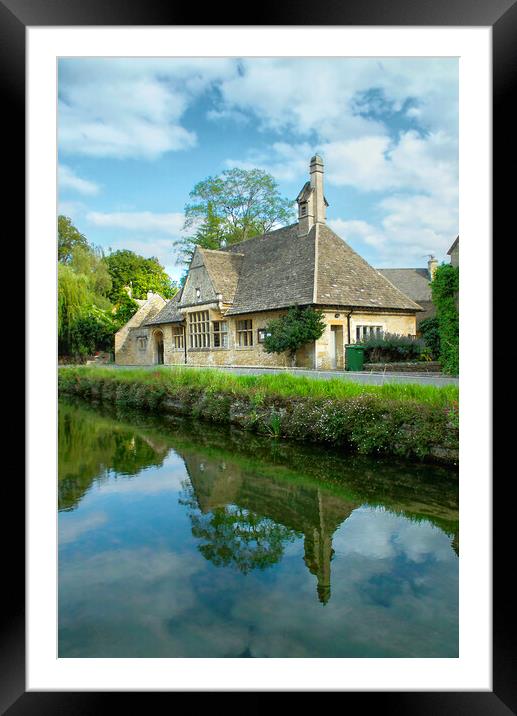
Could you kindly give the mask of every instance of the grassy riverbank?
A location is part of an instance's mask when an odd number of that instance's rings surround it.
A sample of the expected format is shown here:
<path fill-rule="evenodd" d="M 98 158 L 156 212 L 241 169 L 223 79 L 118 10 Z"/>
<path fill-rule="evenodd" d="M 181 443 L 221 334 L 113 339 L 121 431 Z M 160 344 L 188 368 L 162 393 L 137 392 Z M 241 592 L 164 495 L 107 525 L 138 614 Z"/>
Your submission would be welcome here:
<path fill-rule="evenodd" d="M 339 379 L 325 381 L 287 374 L 259 375 L 237 375 L 212 369 L 164 368 L 153 370 L 132 369 L 121 371 L 96 367 L 64 367 L 59 370 L 59 393 L 125 405 L 159 414 L 185 415 L 221 423 L 230 423 L 261 434 L 315 442 L 332 443 L 363 454 L 388 454 L 438 460 L 450 463 L 457 462 L 458 442 L 458 389 L 455 385 L 442 387 L 389 383 L 381 386 L 363 385 Z"/>

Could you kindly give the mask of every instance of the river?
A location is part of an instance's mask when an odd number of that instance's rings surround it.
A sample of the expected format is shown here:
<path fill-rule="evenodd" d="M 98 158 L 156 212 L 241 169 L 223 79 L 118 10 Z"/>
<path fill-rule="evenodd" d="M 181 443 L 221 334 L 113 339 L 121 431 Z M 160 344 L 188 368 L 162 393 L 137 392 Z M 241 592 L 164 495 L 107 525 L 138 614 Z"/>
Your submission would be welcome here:
<path fill-rule="evenodd" d="M 59 544 L 59 657 L 458 657 L 458 474 L 450 468 L 340 454 L 329 449 L 264 438 L 233 429 L 177 419 L 166 420 L 60 400 L 58 508 Z"/>

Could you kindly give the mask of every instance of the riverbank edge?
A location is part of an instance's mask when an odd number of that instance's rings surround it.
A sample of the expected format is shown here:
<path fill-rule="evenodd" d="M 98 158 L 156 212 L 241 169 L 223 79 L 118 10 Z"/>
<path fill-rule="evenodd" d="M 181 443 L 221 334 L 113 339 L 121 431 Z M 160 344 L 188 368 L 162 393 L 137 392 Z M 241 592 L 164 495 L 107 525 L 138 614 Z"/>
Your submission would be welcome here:
<path fill-rule="evenodd" d="M 168 384 L 159 371 L 153 378 L 148 373 L 140 378 L 134 375 L 96 373 L 96 369 L 72 368 L 62 367 L 58 372 L 58 390 L 60 395 L 74 395 L 90 401 L 114 403 L 159 415 L 171 415 L 201 419 L 214 423 L 229 424 L 248 431 L 277 438 L 332 445 L 365 455 L 382 455 L 409 458 L 448 465 L 458 465 L 458 418 L 454 408 L 415 400 L 389 399 L 366 393 L 347 398 L 317 397 L 308 396 L 288 397 L 257 390 L 243 391 L 185 384 L 180 385 Z"/>

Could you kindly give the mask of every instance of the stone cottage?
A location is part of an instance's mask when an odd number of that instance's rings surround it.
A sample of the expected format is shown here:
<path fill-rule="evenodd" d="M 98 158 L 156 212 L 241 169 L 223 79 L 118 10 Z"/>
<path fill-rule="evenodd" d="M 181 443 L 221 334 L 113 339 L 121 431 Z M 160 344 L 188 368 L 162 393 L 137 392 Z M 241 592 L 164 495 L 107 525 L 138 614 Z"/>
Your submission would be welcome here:
<path fill-rule="evenodd" d="M 378 271 L 396 287 L 420 306 L 423 310 L 416 316 L 416 322 L 417 332 L 420 322 L 423 320 L 435 316 L 436 310 L 432 300 L 431 282 L 433 279 L 438 263 L 434 256 L 430 256 L 427 268 L 398 268 L 378 269 Z"/>
<path fill-rule="evenodd" d="M 297 197 L 298 221 L 292 225 L 251 238 L 221 250 L 195 249 L 183 288 L 174 298 L 167 301 L 152 293 L 133 317 L 115 336 L 115 361 L 120 365 L 179 364 L 217 366 L 289 366 L 288 355 L 266 353 L 263 346 L 268 322 L 295 305 L 323 309 L 326 328 L 321 338 L 304 346 L 296 355 L 296 366 L 319 369 L 344 369 L 344 346 L 370 335 L 379 335 L 386 332 L 408 335 L 416 335 L 416 316 L 423 308 L 372 267 L 326 225 L 326 202 L 323 185 L 324 169 L 322 159 L 316 155 L 310 161 L 310 178 Z"/>

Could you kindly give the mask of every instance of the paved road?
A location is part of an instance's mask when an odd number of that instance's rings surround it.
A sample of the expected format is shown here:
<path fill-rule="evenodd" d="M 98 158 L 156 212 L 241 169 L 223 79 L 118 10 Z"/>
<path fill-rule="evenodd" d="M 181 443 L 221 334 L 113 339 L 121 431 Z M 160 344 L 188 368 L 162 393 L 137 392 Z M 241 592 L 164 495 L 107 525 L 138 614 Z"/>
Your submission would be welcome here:
<path fill-rule="evenodd" d="M 366 372 L 322 371 L 297 369 L 223 367 L 217 366 L 217 369 L 243 375 L 250 374 L 255 375 L 277 373 L 287 373 L 321 379 L 338 378 L 344 380 L 373 385 L 381 385 L 385 383 L 402 383 L 441 386 L 448 385 L 459 385 L 459 378 L 433 373 L 374 373 Z M 113 366 L 117 369 L 123 369 L 123 366 Z M 157 366 L 148 366 L 147 367 L 155 370 Z M 182 365 L 169 367 L 183 368 Z M 135 366 L 127 366 L 130 368 Z"/>

